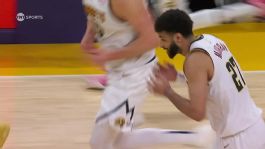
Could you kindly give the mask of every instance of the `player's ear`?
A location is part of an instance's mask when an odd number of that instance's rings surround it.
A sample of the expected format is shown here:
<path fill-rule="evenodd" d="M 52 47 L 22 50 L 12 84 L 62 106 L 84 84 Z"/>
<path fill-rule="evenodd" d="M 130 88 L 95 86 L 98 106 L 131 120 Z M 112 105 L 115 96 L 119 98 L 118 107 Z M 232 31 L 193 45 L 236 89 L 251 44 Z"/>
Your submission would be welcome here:
<path fill-rule="evenodd" d="M 175 43 L 180 43 L 183 39 L 184 38 L 182 34 L 180 33 L 175 33 L 173 37 Z"/>
<path fill-rule="evenodd" d="M 175 43 L 179 43 L 183 37 L 180 33 L 174 33 L 173 38 L 173 39 Z"/>

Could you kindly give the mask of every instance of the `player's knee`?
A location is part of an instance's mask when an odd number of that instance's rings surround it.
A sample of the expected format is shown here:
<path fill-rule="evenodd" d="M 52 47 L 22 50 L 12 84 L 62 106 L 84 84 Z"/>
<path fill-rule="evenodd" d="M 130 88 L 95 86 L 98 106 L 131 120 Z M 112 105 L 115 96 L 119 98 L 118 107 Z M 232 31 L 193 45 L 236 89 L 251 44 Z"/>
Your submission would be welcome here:
<path fill-rule="evenodd" d="M 102 123 L 96 125 L 90 139 L 90 145 L 91 149 L 110 149 L 112 145 L 114 141 L 115 143 L 116 138 L 118 135 L 120 131 L 111 124 L 110 121 L 106 121 Z"/>
<path fill-rule="evenodd" d="M 96 142 L 90 142 L 90 148 L 93 149 L 98 149 L 97 146 L 98 145 L 94 143 Z"/>
<path fill-rule="evenodd" d="M 114 148 L 117 149 L 134 149 L 139 148 L 134 144 L 133 146 L 132 143 L 134 142 L 130 141 L 132 136 L 130 135 L 132 135 L 132 131 L 130 130 L 124 130 L 122 131 L 121 131 L 115 140 L 113 144 Z"/>
<path fill-rule="evenodd" d="M 92 136 L 89 143 L 90 144 L 90 148 L 93 149 L 107 149 L 106 145 L 107 147 L 107 144 L 105 141 L 107 140 L 104 141 L 104 139 L 96 138 Z"/>
<path fill-rule="evenodd" d="M 96 125 L 91 135 L 90 141 L 89 142 L 91 149 L 103 149 L 104 141 L 106 141 L 108 133 L 108 130 L 106 128 L 106 124 L 102 125 L 104 124 L 100 125 Z"/>
<path fill-rule="evenodd" d="M 99 147 L 102 142 L 100 142 L 100 139 L 93 138 L 95 137 L 93 136 L 92 136 L 89 142 L 91 149 L 100 149 L 96 147 Z"/>

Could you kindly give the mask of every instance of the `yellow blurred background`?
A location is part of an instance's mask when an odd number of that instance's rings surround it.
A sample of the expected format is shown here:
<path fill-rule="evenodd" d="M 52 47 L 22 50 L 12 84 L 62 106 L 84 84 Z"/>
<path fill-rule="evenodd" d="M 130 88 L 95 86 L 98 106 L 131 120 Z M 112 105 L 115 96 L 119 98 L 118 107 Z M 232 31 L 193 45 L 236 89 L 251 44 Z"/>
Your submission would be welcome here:
<path fill-rule="evenodd" d="M 72 44 L 0 44 L 0 75 L 63 75 L 67 74 L 71 75 L 76 74 L 92 74 L 105 73 L 101 69 L 97 67 L 84 57 L 83 51 L 80 49 L 80 45 L 77 42 Z M 224 40 L 227 44 L 229 48 L 237 59 L 244 71 L 261 71 L 265 70 L 265 23 L 241 23 L 239 24 L 225 24 L 209 28 L 200 29 L 195 31 L 196 36 L 197 35 L 205 33 L 212 34 Z M 173 60 L 168 58 L 165 52 L 158 48 L 156 52 L 160 62 L 168 62 L 173 63 L 178 70 L 182 70 L 183 56 L 176 56 Z"/>

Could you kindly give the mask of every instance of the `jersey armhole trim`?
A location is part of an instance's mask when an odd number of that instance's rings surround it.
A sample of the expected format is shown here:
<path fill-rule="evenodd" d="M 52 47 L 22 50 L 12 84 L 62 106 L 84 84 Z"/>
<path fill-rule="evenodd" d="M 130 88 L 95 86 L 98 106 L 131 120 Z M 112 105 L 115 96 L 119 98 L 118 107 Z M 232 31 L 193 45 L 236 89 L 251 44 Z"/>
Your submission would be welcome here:
<path fill-rule="evenodd" d="M 191 50 L 190 53 L 191 54 L 195 52 L 202 52 L 209 56 L 211 60 L 213 67 L 213 76 L 212 74 L 211 78 L 209 78 L 208 83 L 212 82 L 213 79 L 215 75 L 215 66 L 212 58 L 209 53 L 205 50 L 201 48 L 195 48 Z"/>

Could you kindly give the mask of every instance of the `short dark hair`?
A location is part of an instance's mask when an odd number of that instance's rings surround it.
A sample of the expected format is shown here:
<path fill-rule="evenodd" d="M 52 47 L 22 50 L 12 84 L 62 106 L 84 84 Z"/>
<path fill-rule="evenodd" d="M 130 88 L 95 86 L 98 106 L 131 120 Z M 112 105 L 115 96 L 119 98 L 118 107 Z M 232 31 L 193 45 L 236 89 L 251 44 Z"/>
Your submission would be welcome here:
<path fill-rule="evenodd" d="M 165 12 L 160 16 L 156 19 L 155 26 L 155 30 L 156 32 L 160 32 L 164 31 L 170 33 L 180 33 L 185 37 L 187 37 L 193 34 L 192 30 L 193 22 L 189 16 L 189 15 L 185 13 L 185 12 L 178 9 L 172 9 Z"/>

